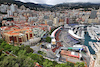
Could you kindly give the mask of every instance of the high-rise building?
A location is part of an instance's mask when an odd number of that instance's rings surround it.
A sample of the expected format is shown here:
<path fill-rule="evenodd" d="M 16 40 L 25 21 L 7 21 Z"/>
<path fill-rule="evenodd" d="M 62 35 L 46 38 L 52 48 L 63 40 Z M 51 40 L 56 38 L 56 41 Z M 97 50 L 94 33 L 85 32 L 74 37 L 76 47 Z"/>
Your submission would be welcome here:
<path fill-rule="evenodd" d="M 55 24 L 53 25 L 57 27 L 58 25 L 58 18 L 56 18 L 58 17 L 54 18 L 53 24 Z"/>
<path fill-rule="evenodd" d="M 47 25 L 47 20 L 45 20 L 45 24 Z"/>
<path fill-rule="evenodd" d="M 7 10 L 7 16 L 10 17 L 8 16 L 13 15 L 12 11 L 11 10 Z"/>
<path fill-rule="evenodd" d="M 65 20 L 66 24 L 69 24 L 69 18 L 66 17 Z"/>
<path fill-rule="evenodd" d="M 10 7 L 10 8 L 12 12 L 15 12 L 15 7 L 12 3 Z"/>

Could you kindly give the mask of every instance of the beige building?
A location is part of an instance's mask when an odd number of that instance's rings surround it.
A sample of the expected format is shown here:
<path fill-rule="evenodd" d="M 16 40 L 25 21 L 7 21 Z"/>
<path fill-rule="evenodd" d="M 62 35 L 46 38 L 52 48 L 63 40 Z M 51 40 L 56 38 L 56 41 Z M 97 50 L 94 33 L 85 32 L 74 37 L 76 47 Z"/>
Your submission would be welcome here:
<path fill-rule="evenodd" d="M 28 41 L 28 40 L 33 38 L 33 36 L 34 36 L 32 31 L 31 30 L 26 28 L 27 29 L 17 29 L 6 32 L 4 30 L 2 33 L 2 38 L 6 40 L 5 41 L 8 43 L 11 43 L 11 45 L 14 41 L 14 45 L 22 44 L 24 42 Z"/>
<path fill-rule="evenodd" d="M 94 67 L 100 67 L 100 49 L 96 54 L 96 58 Z"/>
<path fill-rule="evenodd" d="M 94 67 L 95 59 L 94 60 L 93 55 L 91 55 L 90 58 L 90 62 L 89 67 Z"/>
<path fill-rule="evenodd" d="M 58 17 L 54 18 L 53 24 L 56 28 L 58 25 L 58 18 L 56 18 Z"/>
<path fill-rule="evenodd" d="M 22 10 L 26 10 L 26 8 L 23 4 L 20 8 Z"/>
<path fill-rule="evenodd" d="M 14 21 L 18 22 L 19 21 L 19 17 L 14 17 Z"/>
<path fill-rule="evenodd" d="M 94 18 L 96 19 L 88 19 L 88 23 L 99 23 L 99 22 L 98 18 Z"/>

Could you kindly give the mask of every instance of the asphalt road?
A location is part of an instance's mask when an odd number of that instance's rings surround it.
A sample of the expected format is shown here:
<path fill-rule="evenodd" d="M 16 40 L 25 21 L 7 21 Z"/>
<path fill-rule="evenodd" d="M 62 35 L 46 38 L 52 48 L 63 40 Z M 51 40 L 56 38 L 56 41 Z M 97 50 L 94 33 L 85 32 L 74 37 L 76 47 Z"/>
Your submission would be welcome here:
<path fill-rule="evenodd" d="M 38 45 L 34 46 L 30 46 L 30 48 L 31 48 L 35 51 L 32 53 L 38 53 L 38 51 L 42 51 L 47 54 L 45 55 L 50 58 L 54 58 L 55 60 L 56 56 L 52 51 L 51 49 L 47 49 L 41 48 L 40 49 L 41 45 L 37 46 Z"/>
<path fill-rule="evenodd" d="M 62 41 L 63 46 L 66 47 L 71 47 L 71 45 L 67 43 L 68 39 L 67 38 L 68 29 L 63 29 L 61 32 L 59 37 L 60 41 Z"/>
<path fill-rule="evenodd" d="M 38 45 L 34 46 L 30 46 L 30 49 L 31 47 L 34 51 L 34 53 L 38 53 L 36 52 L 40 51 L 40 46 L 36 46 Z"/>

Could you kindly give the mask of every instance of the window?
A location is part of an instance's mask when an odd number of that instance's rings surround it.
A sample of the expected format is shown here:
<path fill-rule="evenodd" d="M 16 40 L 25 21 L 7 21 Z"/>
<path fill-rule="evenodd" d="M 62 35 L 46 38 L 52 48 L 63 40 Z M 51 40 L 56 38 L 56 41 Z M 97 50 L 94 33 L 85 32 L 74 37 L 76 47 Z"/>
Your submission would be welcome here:
<path fill-rule="evenodd" d="M 30 37 L 32 37 L 32 34 L 30 34 Z"/>
<path fill-rule="evenodd" d="M 22 42 L 22 38 L 19 38 L 19 42 Z"/>

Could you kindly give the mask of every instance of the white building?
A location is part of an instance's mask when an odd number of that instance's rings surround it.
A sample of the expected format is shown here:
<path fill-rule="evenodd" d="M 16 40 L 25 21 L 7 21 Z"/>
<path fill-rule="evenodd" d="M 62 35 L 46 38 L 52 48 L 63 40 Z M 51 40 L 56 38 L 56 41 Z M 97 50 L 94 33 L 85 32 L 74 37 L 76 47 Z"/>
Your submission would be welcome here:
<path fill-rule="evenodd" d="M 56 28 L 58 25 L 58 18 L 57 17 L 55 18 L 54 19 L 53 23 Z"/>
<path fill-rule="evenodd" d="M 0 7 L 0 11 L 2 12 L 6 12 L 8 7 L 8 5 L 6 5 L 2 4 Z"/>
<path fill-rule="evenodd" d="M 28 17 L 28 22 L 37 21 L 38 20 L 37 17 Z"/>
<path fill-rule="evenodd" d="M 11 3 L 10 10 L 13 12 L 15 12 L 15 6 L 12 4 Z"/>
<path fill-rule="evenodd" d="M 7 10 L 7 16 L 10 17 L 8 16 L 13 15 L 12 11 L 11 10 Z"/>

